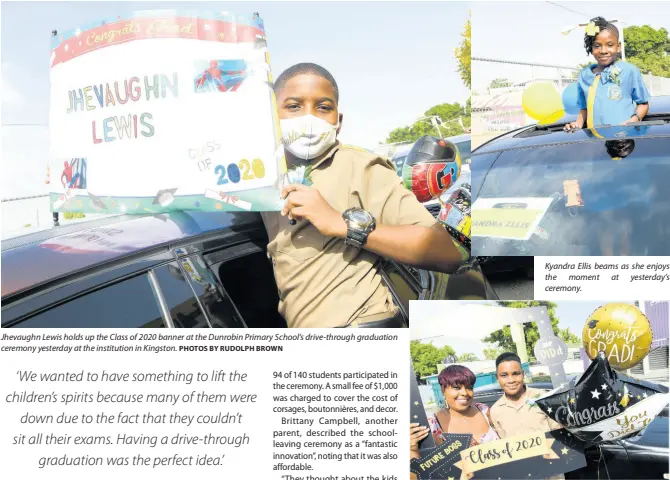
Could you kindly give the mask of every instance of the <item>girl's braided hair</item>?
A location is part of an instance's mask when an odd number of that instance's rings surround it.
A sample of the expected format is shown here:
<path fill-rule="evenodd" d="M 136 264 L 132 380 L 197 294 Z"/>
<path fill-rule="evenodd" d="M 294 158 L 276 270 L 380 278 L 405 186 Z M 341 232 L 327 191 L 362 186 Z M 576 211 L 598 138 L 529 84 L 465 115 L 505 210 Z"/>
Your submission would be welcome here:
<path fill-rule="evenodd" d="M 602 17 L 595 17 L 589 21 L 599 27 L 601 32 L 604 30 L 608 30 L 619 38 L 619 32 L 617 27 Z M 595 41 L 597 34 L 592 36 L 587 33 L 584 37 L 584 46 L 588 56 L 591 54 L 593 49 L 593 45 Z"/>

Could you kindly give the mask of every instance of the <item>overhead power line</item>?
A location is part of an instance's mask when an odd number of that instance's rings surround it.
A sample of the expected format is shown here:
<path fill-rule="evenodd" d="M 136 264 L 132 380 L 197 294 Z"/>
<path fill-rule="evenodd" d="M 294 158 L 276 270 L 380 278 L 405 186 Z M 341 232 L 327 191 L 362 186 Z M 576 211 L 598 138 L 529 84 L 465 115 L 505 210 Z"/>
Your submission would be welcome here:
<path fill-rule="evenodd" d="M 579 15 L 584 17 L 591 18 L 592 18 L 592 16 L 581 13 L 564 6 L 551 1 L 547 1 L 545 2 L 555 6 Z"/>
<path fill-rule="evenodd" d="M 9 202 L 22 200 L 38 198 L 48 197 L 51 195 L 49 194 L 43 194 L 39 195 L 27 196 L 21 197 L 7 198 L 0 200 L 2 202 Z"/>
<path fill-rule="evenodd" d="M 2 127 L 24 126 L 39 126 L 46 127 L 50 126 L 48 124 L 28 123 L 8 123 L 6 124 L 2 124 Z"/>

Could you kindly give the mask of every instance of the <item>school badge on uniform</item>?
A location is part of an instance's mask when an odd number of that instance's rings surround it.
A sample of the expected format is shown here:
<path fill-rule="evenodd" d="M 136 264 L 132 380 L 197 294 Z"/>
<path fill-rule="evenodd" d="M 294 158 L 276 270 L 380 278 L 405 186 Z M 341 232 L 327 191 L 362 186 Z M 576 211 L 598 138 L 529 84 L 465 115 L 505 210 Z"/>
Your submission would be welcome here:
<path fill-rule="evenodd" d="M 621 89 L 619 86 L 613 85 L 608 88 L 608 95 L 609 99 L 614 100 L 620 100 L 622 95 Z"/>

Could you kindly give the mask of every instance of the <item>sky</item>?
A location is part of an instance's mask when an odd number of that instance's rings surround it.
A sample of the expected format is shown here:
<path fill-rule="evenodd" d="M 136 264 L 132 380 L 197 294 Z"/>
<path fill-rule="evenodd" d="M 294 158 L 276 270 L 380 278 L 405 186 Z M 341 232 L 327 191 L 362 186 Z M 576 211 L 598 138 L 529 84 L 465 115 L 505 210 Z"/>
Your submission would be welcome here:
<path fill-rule="evenodd" d="M 626 22 L 623 26 L 648 25 L 656 29 L 663 27 L 670 31 L 670 2 L 617 1 L 599 2 L 508 2 L 474 2 L 472 8 L 472 57 L 485 58 L 576 67 L 594 59 L 586 54 L 583 44 L 584 27 L 579 27 L 566 36 L 560 33 L 600 15 L 606 19 Z M 517 82 L 530 79 L 531 67 L 476 61 L 472 61 L 473 91 L 486 89 L 492 79 L 502 77 Z M 536 69 L 536 75 L 550 74 L 548 70 Z"/>
<path fill-rule="evenodd" d="M 345 115 L 340 139 L 345 143 L 371 148 L 383 141 L 392 129 L 412 123 L 431 107 L 441 103 L 466 102 L 469 94 L 458 73 L 453 51 L 461 41 L 460 35 L 468 18 L 470 5 L 466 2 L 348 2 L 344 3 L 330 2 L 2 2 L 1 28 L 2 126 L 2 199 L 48 193 L 44 180 L 48 153 L 49 71 L 51 30 L 68 30 L 82 24 L 134 11 L 155 9 L 224 10 L 241 14 L 259 13 L 265 23 L 274 76 L 295 63 L 312 62 L 322 65 L 334 75 L 340 90 L 340 111 Z"/>
<path fill-rule="evenodd" d="M 410 336 L 412 340 L 420 340 L 425 343 L 431 343 L 437 347 L 448 345 L 454 349 L 457 355 L 468 353 L 475 353 L 479 358 L 483 358 L 482 350 L 488 346 L 483 341 L 464 338 L 460 338 L 457 333 L 459 322 L 465 312 L 465 306 L 488 304 L 495 305 L 494 301 L 458 301 L 460 302 L 446 301 L 442 302 L 412 302 L 410 315 L 411 319 Z M 588 318 L 598 307 L 611 302 L 606 301 L 561 301 L 556 303 L 555 315 L 559 318 L 559 329 L 567 328 L 581 340 L 583 326 Z M 435 332 L 447 333 L 436 337 L 428 336 L 423 332 L 431 332 L 431 330 Z M 449 324 L 453 321 L 454 329 L 452 334 Z M 633 300 L 622 300 L 622 302 L 633 303 Z"/>

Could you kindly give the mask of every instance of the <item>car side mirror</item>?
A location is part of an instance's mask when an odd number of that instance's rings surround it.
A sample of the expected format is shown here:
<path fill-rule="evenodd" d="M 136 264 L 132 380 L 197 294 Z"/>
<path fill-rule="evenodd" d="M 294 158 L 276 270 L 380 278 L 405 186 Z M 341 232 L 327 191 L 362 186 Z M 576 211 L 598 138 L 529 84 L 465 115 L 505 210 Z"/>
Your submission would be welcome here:
<path fill-rule="evenodd" d="M 486 256 L 478 256 L 474 258 L 474 262 L 475 262 L 477 266 L 481 266 L 486 263 L 494 257 Z"/>
<path fill-rule="evenodd" d="M 493 257 L 470 257 L 468 260 L 464 259 L 464 261 L 455 273 L 458 274 L 466 272 L 476 268 L 479 268 Z"/>

